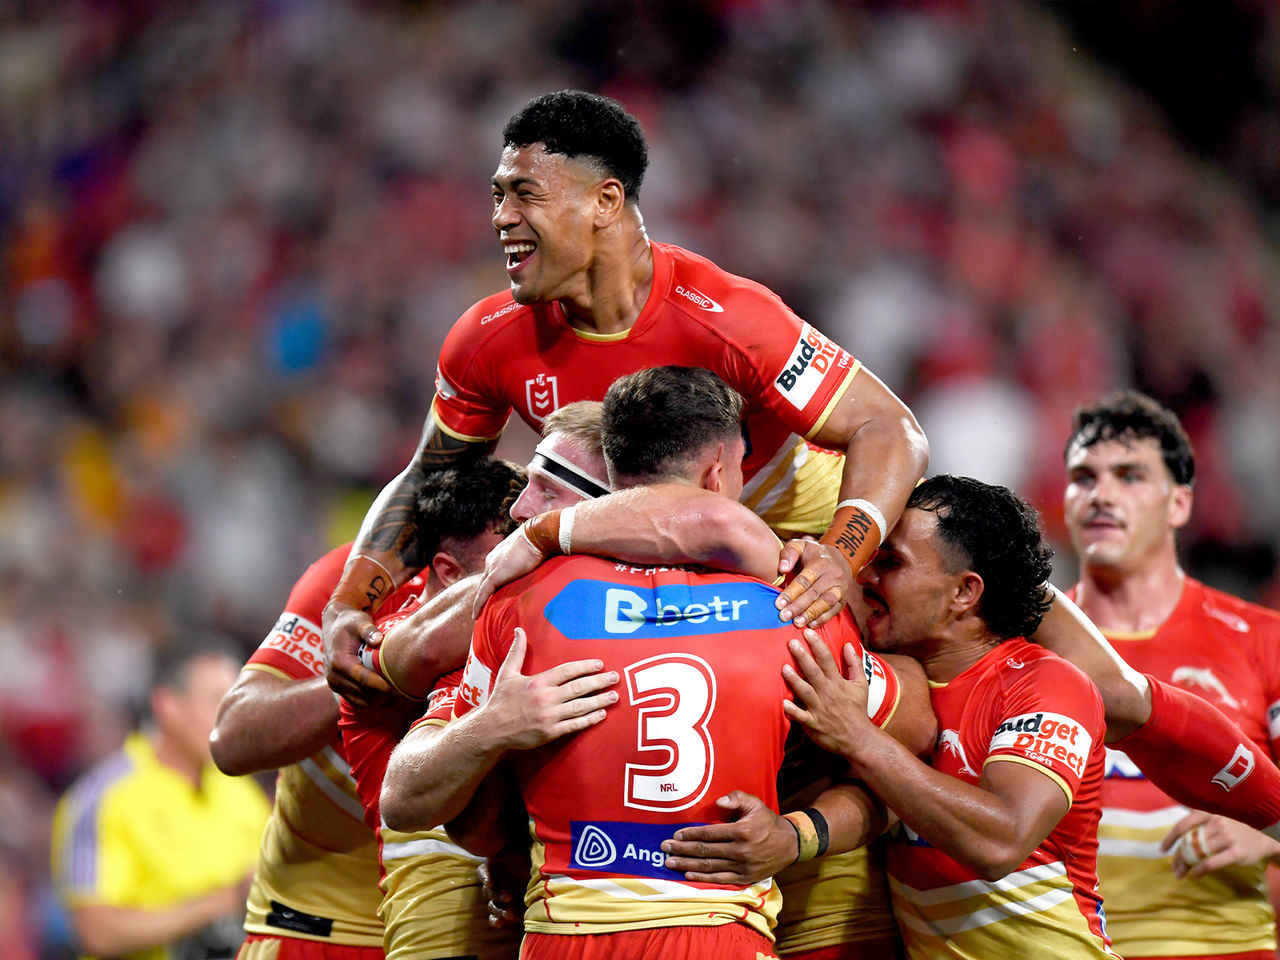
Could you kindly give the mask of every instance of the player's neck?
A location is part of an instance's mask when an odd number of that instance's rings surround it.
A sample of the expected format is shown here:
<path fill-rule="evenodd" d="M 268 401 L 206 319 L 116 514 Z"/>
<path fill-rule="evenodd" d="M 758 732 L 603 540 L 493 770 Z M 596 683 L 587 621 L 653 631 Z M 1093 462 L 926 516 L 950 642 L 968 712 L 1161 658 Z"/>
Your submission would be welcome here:
<path fill-rule="evenodd" d="M 628 238 L 601 248 L 585 274 L 582 292 L 563 298 L 559 302 L 570 325 L 582 330 L 599 334 L 624 333 L 634 325 L 651 294 L 654 274 L 653 253 L 641 228 Z"/>
<path fill-rule="evenodd" d="M 158 728 L 152 728 L 147 734 L 158 761 L 192 783 L 197 790 L 200 786 L 203 763 L 188 756 L 175 740 Z"/>
<path fill-rule="evenodd" d="M 935 683 L 947 683 L 978 662 L 1000 643 L 999 637 L 983 632 L 960 635 L 938 642 L 934 650 L 923 657 L 922 662 L 928 680 Z"/>
<path fill-rule="evenodd" d="M 1186 577 L 1173 555 L 1134 569 L 1123 570 L 1110 567 L 1083 567 L 1076 597 L 1077 606 L 1104 632 L 1121 633 L 1135 633 L 1153 631 L 1165 622 L 1179 602 Z"/>

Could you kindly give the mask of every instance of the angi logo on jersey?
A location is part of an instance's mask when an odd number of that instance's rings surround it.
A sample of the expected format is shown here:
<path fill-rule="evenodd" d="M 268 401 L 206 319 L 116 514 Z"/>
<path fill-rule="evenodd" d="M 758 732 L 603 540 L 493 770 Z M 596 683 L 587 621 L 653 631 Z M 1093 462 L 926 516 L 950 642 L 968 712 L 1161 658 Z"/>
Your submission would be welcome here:
<path fill-rule="evenodd" d="M 1232 757 L 1226 766 L 1213 777 L 1212 781 L 1229 793 L 1253 772 L 1255 761 L 1252 753 L 1245 744 L 1238 744 Z"/>
<path fill-rule="evenodd" d="M 617 849 L 607 834 L 594 824 L 585 824 L 574 844 L 574 852 L 571 862 L 589 869 L 600 869 L 613 863 L 617 856 Z M 577 822 L 573 822 L 573 828 L 581 825 Z"/>
<path fill-rule="evenodd" d="M 532 419 L 541 422 L 551 413 L 559 408 L 557 377 L 542 373 L 525 381 L 527 409 Z"/>
<path fill-rule="evenodd" d="M 806 322 L 787 364 L 775 380 L 776 389 L 797 409 L 804 409 L 813 397 L 828 371 L 834 366 L 848 366 L 849 359 L 839 346 L 821 334 Z"/>
<path fill-rule="evenodd" d="M 717 302 L 696 289 L 677 284 L 675 288 L 676 294 L 687 299 L 706 312 L 720 313 L 724 312 L 724 308 Z"/>
<path fill-rule="evenodd" d="M 1044 763 L 1051 768 L 1058 764 L 1063 764 L 1079 777 L 1083 775 L 1092 742 L 1091 735 L 1075 720 L 1066 716 L 1044 712 L 1011 717 L 1000 724 L 993 735 L 990 748 L 991 754 L 1001 749 L 1018 751 L 1029 759 Z"/>
<path fill-rule="evenodd" d="M 698 823 L 639 823 L 623 821 L 570 821 L 570 846 L 572 851 L 568 865 L 570 869 L 605 871 L 616 874 L 680 881 L 684 881 L 684 875 L 664 868 L 665 855 L 660 848 L 661 843 L 683 827 L 702 825 Z"/>

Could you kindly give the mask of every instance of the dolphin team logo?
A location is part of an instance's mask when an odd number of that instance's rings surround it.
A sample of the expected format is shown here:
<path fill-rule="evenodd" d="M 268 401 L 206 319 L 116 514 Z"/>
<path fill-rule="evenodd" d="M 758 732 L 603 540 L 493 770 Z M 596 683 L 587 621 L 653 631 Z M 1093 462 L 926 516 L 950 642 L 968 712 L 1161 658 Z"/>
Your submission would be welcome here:
<path fill-rule="evenodd" d="M 1199 688 L 1210 691 L 1223 703 L 1235 709 L 1240 709 L 1240 704 L 1228 691 L 1223 683 L 1213 672 L 1210 668 L 1183 666 L 1174 671 L 1171 678 L 1172 682 L 1185 688 Z"/>
<path fill-rule="evenodd" d="M 960 759 L 962 771 L 976 778 L 980 775 L 971 767 L 965 753 L 957 731 L 953 729 L 944 729 L 939 736 L 939 746 L 943 753 L 950 753 Z"/>
<path fill-rule="evenodd" d="M 557 376 L 542 373 L 525 381 L 526 395 L 526 404 L 530 417 L 540 423 L 551 413 L 559 408 Z"/>

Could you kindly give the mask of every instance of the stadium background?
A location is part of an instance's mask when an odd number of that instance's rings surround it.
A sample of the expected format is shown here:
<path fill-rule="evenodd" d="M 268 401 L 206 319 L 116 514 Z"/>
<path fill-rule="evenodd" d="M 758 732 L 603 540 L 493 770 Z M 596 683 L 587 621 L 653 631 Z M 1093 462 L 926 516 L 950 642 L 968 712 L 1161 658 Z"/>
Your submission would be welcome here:
<path fill-rule="evenodd" d="M 56 790 L 120 741 L 156 646 L 177 635 L 228 635 L 249 651 L 270 625 L 294 577 L 326 547 L 352 535 L 372 495 L 407 460 L 429 402 L 435 354 L 448 326 L 470 302 L 504 285 L 487 193 L 504 119 L 533 94 L 572 85 L 618 96 L 644 123 L 652 161 L 641 199 L 651 237 L 683 244 L 772 287 L 803 315 L 854 352 L 914 407 L 933 444 L 932 468 L 1010 484 L 1038 505 L 1060 539 L 1061 448 L 1072 408 L 1121 384 L 1142 387 L 1179 411 L 1199 450 L 1198 511 L 1182 542 L 1189 570 L 1210 582 L 1273 605 L 1280 603 L 1280 327 L 1280 9 L 1262 0 L 1214 4 L 826 3 L 809 0 L 385 3 L 352 0 L 0 1 L 0 958 L 65 957 L 65 929 L 47 890 L 48 820 Z M 502 450 L 523 461 L 533 436 L 516 422 Z M 1073 574 L 1065 556 L 1054 578 L 1065 585 Z"/>

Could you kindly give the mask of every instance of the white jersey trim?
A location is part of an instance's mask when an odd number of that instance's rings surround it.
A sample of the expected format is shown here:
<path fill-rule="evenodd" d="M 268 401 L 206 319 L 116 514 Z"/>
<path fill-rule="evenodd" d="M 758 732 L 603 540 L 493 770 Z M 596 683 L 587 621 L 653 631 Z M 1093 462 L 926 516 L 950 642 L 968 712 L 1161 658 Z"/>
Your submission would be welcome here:
<path fill-rule="evenodd" d="M 364 809 L 358 800 L 345 792 L 324 773 L 313 759 L 309 758 L 299 762 L 299 767 L 314 784 L 337 806 L 360 822 L 364 820 Z M 349 769 L 343 770 L 344 776 L 350 778 Z M 332 753 L 332 748 L 326 747 L 325 750 Z"/>

